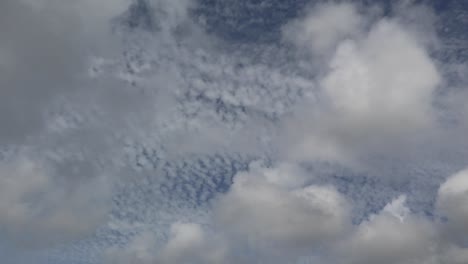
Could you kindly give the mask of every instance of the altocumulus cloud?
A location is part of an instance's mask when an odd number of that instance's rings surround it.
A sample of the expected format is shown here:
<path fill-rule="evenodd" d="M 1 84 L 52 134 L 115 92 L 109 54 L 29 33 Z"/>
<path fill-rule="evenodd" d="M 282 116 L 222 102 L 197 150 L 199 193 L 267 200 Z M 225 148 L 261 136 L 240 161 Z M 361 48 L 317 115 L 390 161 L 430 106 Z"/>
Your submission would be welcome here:
<path fill-rule="evenodd" d="M 303 13 L 283 18 L 268 41 L 238 41 L 219 34 L 223 26 L 243 27 L 235 22 L 241 8 L 265 8 L 269 5 L 192 1 L 149 0 L 5 1 L 0 4 L 0 217 L 0 256 L 7 263 L 67 263 L 222 264 L 226 263 L 451 264 L 468 263 L 468 183 L 466 137 L 468 122 L 466 80 L 451 78 L 466 71 L 462 64 L 443 57 L 452 44 L 439 34 L 444 22 L 430 7 L 400 0 L 386 7 L 376 4 L 371 6 L 350 1 L 322 1 L 302 5 Z M 267 19 L 252 11 L 254 24 Z"/>

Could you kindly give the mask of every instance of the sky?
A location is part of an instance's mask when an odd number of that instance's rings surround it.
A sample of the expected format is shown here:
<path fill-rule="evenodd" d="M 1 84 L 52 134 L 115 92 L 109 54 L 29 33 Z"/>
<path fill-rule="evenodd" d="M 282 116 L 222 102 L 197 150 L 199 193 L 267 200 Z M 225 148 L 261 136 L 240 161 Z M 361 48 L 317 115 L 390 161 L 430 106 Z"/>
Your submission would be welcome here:
<path fill-rule="evenodd" d="M 400 1 L 158 0 L 2 0 L 0 6 L 0 257 L 4 264 L 52 263 L 57 264 L 212 264 L 256 263 L 289 264 L 468 264 L 468 96 L 467 38 L 465 29 L 468 6 L 461 1 Z"/>

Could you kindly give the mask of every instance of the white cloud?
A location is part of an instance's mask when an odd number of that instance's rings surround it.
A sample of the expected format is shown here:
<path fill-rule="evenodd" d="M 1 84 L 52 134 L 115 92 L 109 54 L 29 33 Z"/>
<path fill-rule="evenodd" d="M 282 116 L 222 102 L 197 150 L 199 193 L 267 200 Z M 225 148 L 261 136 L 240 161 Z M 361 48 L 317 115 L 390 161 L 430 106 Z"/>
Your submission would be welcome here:
<path fill-rule="evenodd" d="M 433 63 L 424 49 L 399 25 L 391 21 L 383 20 L 373 27 L 365 40 L 361 43 L 350 41 L 343 42 L 337 49 L 336 53 L 330 64 L 330 73 L 321 81 L 325 93 L 330 100 L 331 107 L 344 119 L 359 126 L 385 126 L 389 129 L 401 130 L 409 126 L 421 126 L 431 122 L 431 101 L 433 93 L 440 80 L 440 77 Z"/>
<path fill-rule="evenodd" d="M 450 238 L 462 243 L 466 243 L 468 234 L 468 170 L 463 170 L 448 178 L 446 182 L 442 184 L 438 192 L 437 203 L 437 209 L 441 215 L 447 218 L 447 222 L 443 226 Z"/>
<path fill-rule="evenodd" d="M 425 263 L 432 258 L 433 254 L 436 249 L 435 232 L 431 223 L 427 220 L 407 213 L 408 209 L 404 203 L 405 198 L 401 197 L 396 200 L 387 206 L 380 212 L 358 226 L 352 235 L 342 244 L 337 247 L 339 252 L 336 254 L 342 258 L 339 263 L 352 263 L 369 264 L 376 263 L 395 264 L 418 263 Z M 400 212 L 404 212 L 403 217 Z"/>
<path fill-rule="evenodd" d="M 307 185 L 303 172 L 299 168 L 289 165 L 283 165 L 278 168 L 264 168 L 258 163 L 253 163 L 249 171 L 236 174 L 230 191 L 220 197 L 213 213 L 212 227 L 216 228 L 208 233 L 200 224 L 175 222 L 170 228 L 167 242 L 160 247 L 153 236 L 145 233 L 126 246 L 124 250 L 114 249 L 108 252 L 108 263 L 211 263 L 215 264 L 238 263 L 260 263 L 265 260 L 271 263 L 348 263 L 371 264 L 375 263 L 394 264 L 457 264 L 466 262 L 468 249 L 462 244 L 458 245 L 453 233 L 444 233 L 444 225 L 452 226 L 450 219 L 466 220 L 462 214 L 450 215 L 447 223 L 439 223 L 424 216 L 413 213 L 406 203 L 406 195 L 402 195 L 390 202 L 378 213 L 369 215 L 368 219 L 358 224 L 351 224 L 348 212 L 353 208 L 332 186 Z M 464 171 L 450 178 L 440 188 L 438 206 L 445 205 L 447 196 L 458 196 L 457 200 L 463 200 L 464 190 Z M 467 237 L 463 226 L 458 225 L 458 235 Z M 463 207 L 462 202 L 456 202 L 455 206 Z"/>
<path fill-rule="evenodd" d="M 158 258 L 161 263 L 169 264 L 182 263 L 213 264 L 222 263 L 226 263 L 226 249 L 222 241 L 210 241 L 211 238 L 207 237 L 201 226 L 194 224 L 175 223 L 171 227 L 169 240 L 166 246 L 162 250 Z"/>
<path fill-rule="evenodd" d="M 178 1 L 162 0 L 150 0 L 151 6 L 157 13 L 155 14 L 159 20 L 159 26 L 165 27 L 162 30 L 176 30 L 178 26 L 184 23 L 188 23 L 189 11 L 193 6 L 194 2 L 191 0 L 182 0 Z"/>
<path fill-rule="evenodd" d="M 294 119 L 286 120 L 284 126 L 285 148 L 291 150 L 286 155 L 299 160 L 333 160 L 347 163 L 351 163 L 363 155 L 371 156 L 379 153 L 395 151 L 396 145 L 405 148 L 405 144 L 414 144 L 423 132 L 435 130 L 434 110 L 432 106 L 435 91 L 442 78 L 425 48 L 401 25 L 395 20 L 383 19 L 372 26 L 368 32 L 361 37 L 342 41 L 338 45 L 328 65 L 328 71 L 319 82 L 318 101 L 306 103 L 296 111 Z"/>
<path fill-rule="evenodd" d="M 359 34 L 365 24 L 365 17 L 359 13 L 355 5 L 345 2 L 338 4 L 320 4 L 314 7 L 304 18 L 288 23 L 283 29 L 283 36 L 286 40 L 290 41 L 302 49 L 311 49 L 317 55 L 324 55 L 320 53 L 332 51 L 339 42 L 346 38 L 353 37 Z"/>
<path fill-rule="evenodd" d="M 158 243 L 152 233 L 146 232 L 139 235 L 130 242 L 124 249 L 114 248 L 107 250 L 104 256 L 106 263 L 112 263 L 125 264 L 130 263 L 153 264 L 151 263 L 166 264 L 191 263 L 196 264 L 216 264 L 227 263 L 227 249 L 221 240 L 208 237 L 200 225 L 192 223 L 186 223 L 176 222 L 171 225 L 169 232 L 169 237 L 167 243 L 161 247 L 158 247 Z"/>
<path fill-rule="evenodd" d="M 98 54 L 103 57 L 114 56 L 119 46 L 111 34 L 111 27 L 110 18 L 117 15 L 127 7 L 125 0 L 113 1 L 100 0 L 60 1 L 53 0 L 35 1 L 26 0 L 22 1 L 8 0 L 0 2 L 0 29 L 2 41 L 0 45 L 0 56 L 3 60 L 1 64 L 0 81 L 0 101 L 0 122 L 3 128 L 0 134 L 0 144 L 15 142 L 23 142 L 29 136 L 34 135 L 41 131 L 45 122 L 47 108 L 54 99 L 80 90 L 88 79 L 85 73 L 88 59 Z"/>
<path fill-rule="evenodd" d="M 277 256 L 286 256 L 292 251 L 302 252 L 316 249 L 336 239 L 346 231 L 348 218 L 348 209 L 346 201 L 332 186 L 297 186 L 290 188 L 290 184 L 276 181 L 280 177 L 286 181 L 298 182 L 293 178 L 297 177 L 294 170 L 279 169 L 281 170 L 256 168 L 246 172 L 237 174 L 234 178 L 234 182 L 227 194 L 222 197 L 215 211 L 217 222 L 221 229 L 253 248 L 260 251 L 267 250 L 268 254 L 273 254 Z"/>
<path fill-rule="evenodd" d="M 75 175 L 56 175 L 62 173 L 44 161 L 31 159 L 24 155 L 17 158 L 3 160 L 0 164 L 0 231 L 7 239 L 21 246 L 32 247 L 45 247 L 53 244 L 84 237 L 93 233 L 98 226 L 105 220 L 108 209 L 107 201 L 109 190 L 103 177 L 95 177 L 91 175 L 85 175 L 86 181 L 81 175 L 77 175 L 75 179 L 71 179 Z"/>

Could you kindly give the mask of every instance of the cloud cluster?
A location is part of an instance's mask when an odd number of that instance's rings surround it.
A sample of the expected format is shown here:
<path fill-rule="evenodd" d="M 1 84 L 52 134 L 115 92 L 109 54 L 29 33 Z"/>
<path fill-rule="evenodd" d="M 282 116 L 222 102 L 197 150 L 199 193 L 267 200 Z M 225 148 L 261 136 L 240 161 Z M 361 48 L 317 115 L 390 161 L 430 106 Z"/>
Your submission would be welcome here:
<path fill-rule="evenodd" d="M 266 168 L 258 163 L 251 164 L 248 170 L 235 175 L 228 191 L 216 198 L 207 229 L 196 223 L 184 224 L 176 223 L 172 225 L 166 246 L 151 245 L 146 251 L 152 254 L 146 261 L 160 263 L 297 263 L 379 263 L 398 264 L 417 263 L 446 264 L 466 262 L 466 218 L 464 206 L 467 200 L 464 184 L 465 172 L 460 172 L 441 185 L 435 200 L 435 210 L 432 216 L 413 212 L 408 203 L 406 194 L 396 197 L 360 222 L 353 222 L 351 215 L 354 201 L 350 201 L 332 185 L 320 183 L 308 170 L 294 164 L 300 162 L 329 161 L 361 169 L 370 165 L 362 162 L 374 156 L 383 155 L 388 162 L 432 138 L 440 126 L 434 103 L 443 77 L 430 53 L 424 32 L 416 32 L 421 27 L 406 27 L 403 23 L 411 9 L 400 16 L 378 19 L 365 15 L 352 4 L 320 4 L 303 18 L 295 20 L 283 28 L 284 40 L 294 44 L 300 54 L 323 63 L 321 71 L 313 74 L 316 81 L 305 87 L 309 95 L 295 108 L 280 114 L 280 132 L 272 137 L 283 155 L 275 155 L 281 165 Z M 221 101 L 243 106 L 243 97 L 234 93 L 219 97 Z M 211 90 L 205 86 L 213 80 L 204 80 L 195 87 L 203 87 L 201 95 L 210 97 Z M 310 70 L 316 69 L 312 62 Z M 285 160 L 291 163 L 280 163 Z"/>
<path fill-rule="evenodd" d="M 352 205 L 332 187 L 306 183 L 314 177 L 305 175 L 299 168 L 289 165 L 273 168 L 266 168 L 254 162 L 248 171 L 239 173 L 234 178 L 234 184 L 226 194 L 221 196 L 213 212 L 214 232 L 203 229 L 200 225 L 176 223 L 171 226 L 169 238 L 166 245 L 158 248 L 155 243 L 146 241 L 153 239 L 150 233 L 145 233 L 136 239 L 124 252 L 108 251 L 111 262 L 119 260 L 123 263 L 132 263 L 129 257 L 142 263 L 255 263 L 266 261 L 272 263 L 294 263 L 302 258 L 321 263 L 384 263 L 392 264 L 415 263 L 453 264 L 466 262 L 468 249 L 464 248 L 467 234 L 465 205 L 468 201 L 466 178 L 466 170 L 452 176 L 440 187 L 437 201 L 440 218 L 430 219 L 426 216 L 413 213 L 407 206 L 405 194 L 397 197 L 378 212 L 369 216 L 366 220 L 358 224 L 353 224 L 349 215 Z"/>
<path fill-rule="evenodd" d="M 88 263 L 197 264 L 260 263 L 459 264 L 468 262 L 468 178 L 464 134 L 468 125 L 465 91 L 449 94 L 444 62 L 434 59 L 434 48 L 442 48 L 434 32 L 434 14 L 422 7 L 414 7 L 410 1 L 394 4 L 390 13 L 382 19 L 383 10 L 340 1 L 311 5 L 304 13 L 281 27 L 282 36 L 273 43 L 232 43 L 207 30 L 206 20 L 196 11 L 199 1 L 141 0 L 19 1 L 7 0 L 0 3 L 0 64 L 0 167 L 0 255 L 4 254 L 6 263 L 19 262 L 5 250 L 12 245 L 24 254 L 31 248 L 47 248 L 45 260 L 55 251 L 67 263 Z M 262 9 L 277 2 L 262 1 Z M 362 204 L 366 210 L 355 209 Z"/>

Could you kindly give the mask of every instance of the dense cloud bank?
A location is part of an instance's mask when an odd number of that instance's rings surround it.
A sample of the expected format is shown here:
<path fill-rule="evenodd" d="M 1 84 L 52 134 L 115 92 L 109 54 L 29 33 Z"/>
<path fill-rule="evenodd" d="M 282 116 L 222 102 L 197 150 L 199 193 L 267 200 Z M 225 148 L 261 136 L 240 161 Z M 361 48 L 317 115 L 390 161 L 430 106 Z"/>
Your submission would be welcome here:
<path fill-rule="evenodd" d="M 460 264 L 468 262 L 468 144 L 467 69 L 462 52 L 468 42 L 447 33 L 456 30 L 438 3 L 407 1 L 371 3 L 364 1 L 239 1 L 101 0 L 57 1 L 8 0 L 0 2 L 0 258 L 7 263 L 200 263 L 259 263 Z M 455 0 L 447 6 L 467 8 Z M 264 14 L 279 14 L 276 21 Z"/>

